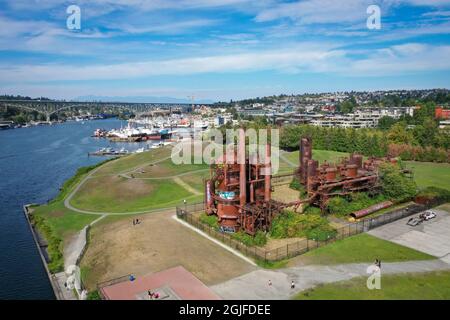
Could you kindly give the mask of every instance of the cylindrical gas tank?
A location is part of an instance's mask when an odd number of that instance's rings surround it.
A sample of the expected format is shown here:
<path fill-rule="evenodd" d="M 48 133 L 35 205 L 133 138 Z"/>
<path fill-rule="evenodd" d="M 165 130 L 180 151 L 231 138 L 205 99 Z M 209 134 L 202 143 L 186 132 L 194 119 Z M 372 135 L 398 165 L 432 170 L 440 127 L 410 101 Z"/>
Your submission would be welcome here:
<path fill-rule="evenodd" d="M 354 164 L 358 166 L 358 169 L 361 169 L 362 167 L 363 160 L 363 156 L 358 154 L 354 154 L 353 157 L 353 163 L 351 164 Z"/>
<path fill-rule="evenodd" d="M 331 167 L 327 169 L 326 170 L 326 181 L 329 182 L 335 181 L 337 172 L 337 169 L 335 168 Z"/>
<path fill-rule="evenodd" d="M 346 166 L 346 176 L 350 178 L 354 178 L 357 177 L 357 169 L 358 169 L 357 165 L 351 164 L 350 164 Z"/>
<path fill-rule="evenodd" d="M 239 215 L 239 211 L 237 207 L 233 205 L 224 204 L 220 202 L 217 206 L 217 215 L 219 219 L 219 223 L 221 226 L 228 227 L 233 227 L 233 228 L 237 227 Z"/>

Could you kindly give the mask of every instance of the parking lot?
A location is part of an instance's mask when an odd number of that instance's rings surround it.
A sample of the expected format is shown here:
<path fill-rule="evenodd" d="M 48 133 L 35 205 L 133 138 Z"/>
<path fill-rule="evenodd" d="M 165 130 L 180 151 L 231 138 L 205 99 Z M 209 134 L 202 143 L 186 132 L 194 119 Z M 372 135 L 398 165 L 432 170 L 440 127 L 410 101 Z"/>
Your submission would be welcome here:
<path fill-rule="evenodd" d="M 418 217 L 418 214 L 393 222 L 370 231 L 369 234 L 399 244 L 424 252 L 442 259 L 450 264 L 450 215 L 448 206 L 442 206 L 432 210 L 437 214 L 437 217 L 422 223 L 416 226 L 410 226 L 406 224 L 411 217 Z"/>

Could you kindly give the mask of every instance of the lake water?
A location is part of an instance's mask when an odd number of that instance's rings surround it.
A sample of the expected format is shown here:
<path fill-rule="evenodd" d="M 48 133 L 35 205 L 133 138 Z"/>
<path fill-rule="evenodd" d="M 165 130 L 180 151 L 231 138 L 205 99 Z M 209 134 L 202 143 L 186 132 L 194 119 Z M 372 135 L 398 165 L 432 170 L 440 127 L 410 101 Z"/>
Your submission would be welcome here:
<path fill-rule="evenodd" d="M 44 203 L 56 196 L 62 184 L 75 173 L 79 167 L 95 164 L 105 159 L 101 157 L 88 157 L 87 153 L 95 151 L 102 147 L 110 146 L 116 149 L 123 147 L 131 151 L 146 145 L 146 143 L 110 143 L 105 139 L 90 138 L 96 128 L 110 129 L 121 127 L 121 121 L 114 119 L 103 120 L 80 122 L 70 122 L 49 126 L 34 127 L 0 131 L 0 299 L 51 299 L 55 298 L 22 210 L 22 205 L 30 203 Z"/>

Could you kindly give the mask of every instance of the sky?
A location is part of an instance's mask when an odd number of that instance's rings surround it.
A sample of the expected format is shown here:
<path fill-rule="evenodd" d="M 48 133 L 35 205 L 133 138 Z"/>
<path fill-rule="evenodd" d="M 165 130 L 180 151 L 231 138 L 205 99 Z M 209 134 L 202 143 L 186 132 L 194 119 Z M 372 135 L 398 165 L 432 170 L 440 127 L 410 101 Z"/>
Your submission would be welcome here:
<path fill-rule="evenodd" d="M 0 0 L 0 94 L 17 94 L 35 97 L 43 96 L 58 99 L 73 99 L 84 96 L 127 97 L 170 97 L 184 99 L 194 96 L 198 100 L 224 101 L 278 94 L 296 94 L 318 92 L 406 89 L 450 88 L 450 0 L 205 0 Z M 66 25 L 71 13 L 66 10 L 73 4 L 80 8 L 80 29 L 71 30 Z M 381 24 L 379 29 L 368 28 L 367 21 L 373 13 L 367 8 L 376 4 L 380 9 Z"/>

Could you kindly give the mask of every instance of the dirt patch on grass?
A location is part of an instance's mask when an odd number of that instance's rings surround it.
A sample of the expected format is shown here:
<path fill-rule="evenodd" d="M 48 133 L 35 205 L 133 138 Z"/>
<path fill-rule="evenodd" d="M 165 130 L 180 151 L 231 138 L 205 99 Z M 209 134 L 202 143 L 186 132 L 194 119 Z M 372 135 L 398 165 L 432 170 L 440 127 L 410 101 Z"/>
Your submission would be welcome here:
<path fill-rule="evenodd" d="M 186 227 L 171 218 L 174 212 L 156 213 L 144 215 L 138 218 L 143 222 L 137 226 L 132 226 L 132 218 L 94 227 L 91 232 L 91 241 L 81 264 L 87 271 L 86 283 L 89 288 L 93 288 L 97 283 L 133 273 L 138 276 L 167 269 L 175 266 L 182 265 L 207 285 L 219 283 L 248 272 L 255 268 L 251 265 Z"/>
<path fill-rule="evenodd" d="M 279 248 L 280 254 L 282 253 L 280 252 L 286 251 L 286 246 L 288 245 L 292 246 L 300 241 L 302 241 L 306 239 L 304 238 L 294 238 L 278 239 L 268 238 L 268 240 L 265 246 L 264 245 L 264 249 L 269 250 L 271 250 Z"/>
<path fill-rule="evenodd" d="M 151 164 L 153 165 L 148 165 L 129 174 L 130 176 L 132 173 L 134 177 L 139 178 L 156 178 L 169 176 L 177 174 L 174 171 L 160 164 Z"/>
<path fill-rule="evenodd" d="M 145 181 L 133 179 L 127 179 L 123 180 L 123 178 L 117 185 L 120 190 L 120 192 L 127 194 L 131 193 L 136 195 L 139 196 L 144 196 L 148 194 L 153 190 L 153 186 L 152 185 L 145 182 Z"/>
<path fill-rule="evenodd" d="M 59 210 L 54 210 L 56 211 L 52 211 L 48 213 L 48 217 L 55 218 L 59 217 L 63 217 L 65 213 L 63 212 L 65 211 Z"/>
<path fill-rule="evenodd" d="M 76 195 L 76 196 L 81 198 L 94 196 L 98 193 L 102 193 L 104 196 L 108 196 L 112 198 L 125 200 L 132 199 L 147 195 L 152 192 L 153 186 L 149 183 L 144 182 L 146 181 L 135 179 L 129 179 L 116 176 L 105 176 L 107 177 L 94 178 L 89 180 L 84 184 Z"/>

